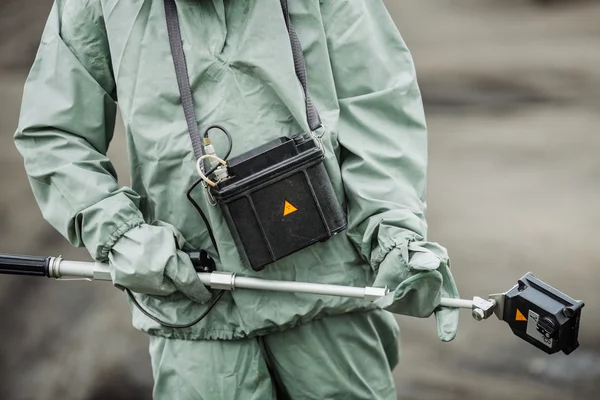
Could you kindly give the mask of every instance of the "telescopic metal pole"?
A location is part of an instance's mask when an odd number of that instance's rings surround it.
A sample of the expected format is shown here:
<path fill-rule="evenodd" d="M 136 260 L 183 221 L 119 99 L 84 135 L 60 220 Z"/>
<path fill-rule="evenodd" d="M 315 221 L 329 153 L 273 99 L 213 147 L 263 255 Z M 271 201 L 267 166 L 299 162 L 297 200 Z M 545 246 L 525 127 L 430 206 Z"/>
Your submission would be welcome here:
<path fill-rule="evenodd" d="M 373 301 L 384 296 L 390 291 L 386 288 L 342 286 L 316 283 L 270 280 L 238 276 L 232 273 L 224 272 L 214 272 L 210 273 L 197 273 L 200 279 L 204 285 L 215 289 L 226 290 L 247 289 L 283 292 L 289 292 L 357 298 Z M 68 261 L 57 258 L 50 262 L 50 276 L 59 279 L 111 280 L 109 269 L 106 264 Z"/>
<path fill-rule="evenodd" d="M 220 290 L 230 290 L 242 289 L 300 293 L 356 298 L 373 301 L 385 296 L 390 292 L 388 288 L 372 287 L 357 287 L 305 282 L 270 280 L 240 276 L 233 273 L 217 271 L 208 273 L 204 272 L 197 274 L 205 286 Z M 91 280 L 112 281 L 108 264 L 101 263 L 70 261 L 64 260 L 60 257 L 50 257 L 46 258 L 8 255 L 0 255 L 0 273 L 23 275 L 45 276 L 62 280 Z M 472 309 L 477 319 L 483 319 L 488 317 L 494 304 L 490 301 L 477 298 L 470 300 L 442 298 L 440 305 L 446 307 Z M 488 308 L 490 312 L 480 313 L 481 318 L 476 315 L 475 309 Z"/>
<path fill-rule="evenodd" d="M 200 279 L 204 285 L 213 289 L 226 290 L 245 289 L 325 295 L 363 299 L 369 301 L 374 301 L 388 294 L 390 289 L 374 287 L 356 287 L 304 282 L 269 280 L 239 276 L 233 273 L 217 271 L 210 273 L 197 273 Z M 54 278 L 65 279 L 112 280 L 107 264 L 68 261 L 58 258 L 51 264 L 57 266 L 51 269 Z M 474 300 L 442 298 L 440 305 L 444 307 L 474 309 Z M 479 299 L 485 302 L 487 300 Z"/>

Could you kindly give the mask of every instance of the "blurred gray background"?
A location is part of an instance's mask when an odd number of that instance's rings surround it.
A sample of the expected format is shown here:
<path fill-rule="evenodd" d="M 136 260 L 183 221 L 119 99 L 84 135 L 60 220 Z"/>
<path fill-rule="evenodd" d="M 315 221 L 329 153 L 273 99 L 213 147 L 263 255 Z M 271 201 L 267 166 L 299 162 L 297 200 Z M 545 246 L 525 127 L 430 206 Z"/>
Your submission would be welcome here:
<path fill-rule="evenodd" d="M 386 2 L 414 56 L 425 101 L 430 130 L 429 205 L 430 239 L 448 246 L 454 271 L 463 298 L 508 290 L 528 270 L 575 298 L 586 300 L 580 334 L 581 347 L 570 356 L 558 355 L 548 356 L 512 335 L 507 325 L 494 319 L 478 323 L 463 311 L 458 339 L 446 344 L 437 342 L 434 321 L 402 318 L 403 358 L 396 372 L 399 399 L 441 400 L 468 399 L 600 399 L 600 315 L 598 311 L 600 270 L 600 122 L 600 4 L 596 1 L 460 0 L 390 0 Z M 146 337 L 132 329 L 124 296 L 109 284 L 64 282 L 1 276 L 0 285 L 0 400 L 50 399 L 150 399 L 152 385 Z M 80 249 L 73 249 L 43 221 L 32 196 L 12 136 L 16 126 L 23 84 L 37 46 L 52 0 L 2 0 L 0 10 L 0 252 L 62 256 L 86 261 L 90 257 Z M 120 129 L 110 151 L 124 184 L 128 182 L 123 133 Z"/>

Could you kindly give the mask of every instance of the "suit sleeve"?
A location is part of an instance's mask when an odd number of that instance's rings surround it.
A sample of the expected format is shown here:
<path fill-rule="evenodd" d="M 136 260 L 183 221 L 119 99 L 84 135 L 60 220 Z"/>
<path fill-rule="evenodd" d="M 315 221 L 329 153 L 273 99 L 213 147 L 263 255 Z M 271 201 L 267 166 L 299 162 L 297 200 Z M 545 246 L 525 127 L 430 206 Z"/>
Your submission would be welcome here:
<path fill-rule="evenodd" d="M 34 195 L 45 219 L 75 246 L 85 246 L 94 259 L 104 261 L 115 242 L 127 231 L 145 222 L 138 208 L 140 198 L 132 189 L 119 187 L 115 170 L 106 154 L 113 134 L 116 115 L 116 91 L 101 6 L 99 0 L 56 0 L 47 22 L 36 57 L 25 84 L 18 127 L 14 137 L 15 144 L 22 156 Z"/>
<path fill-rule="evenodd" d="M 338 137 L 341 148 L 341 167 L 348 206 L 349 236 L 362 255 L 376 268 L 390 250 L 399 247 L 406 248 L 409 241 L 426 239 L 427 226 L 425 217 L 426 207 L 427 133 L 423 106 L 412 57 L 382 1 L 378 0 L 327 0 L 322 2 L 321 8 L 340 110 Z"/>

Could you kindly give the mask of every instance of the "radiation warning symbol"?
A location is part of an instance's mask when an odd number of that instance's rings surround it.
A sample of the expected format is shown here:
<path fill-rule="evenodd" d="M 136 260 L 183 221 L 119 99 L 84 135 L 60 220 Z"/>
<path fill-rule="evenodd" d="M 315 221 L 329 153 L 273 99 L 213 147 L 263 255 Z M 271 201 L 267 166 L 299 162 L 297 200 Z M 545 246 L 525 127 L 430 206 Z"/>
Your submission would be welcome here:
<path fill-rule="evenodd" d="M 527 321 L 527 318 L 521 313 L 519 309 L 517 309 L 516 312 L 515 320 L 518 321 Z"/>
<path fill-rule="evenodd" d="M 284 206 L 283 215 L 284 217 L 289 215 L 293 213 L 298 211 L 298 208 L 296 207 L 286 200 L 285 199 Z"/>

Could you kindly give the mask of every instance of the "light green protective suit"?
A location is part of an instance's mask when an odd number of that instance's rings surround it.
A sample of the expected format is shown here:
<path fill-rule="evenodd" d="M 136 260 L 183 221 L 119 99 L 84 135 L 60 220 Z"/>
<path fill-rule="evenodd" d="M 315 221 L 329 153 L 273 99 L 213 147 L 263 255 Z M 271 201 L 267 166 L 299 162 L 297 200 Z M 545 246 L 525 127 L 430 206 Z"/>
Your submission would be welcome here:
<path fill-rule="evenodd" d="M 196 178 L 195 161 L 180 101 L 161 0 L 56 0 L 25 88 L 22 111 L 15 139 L 44 217 L 74 245 L 87 247 L 93 259 L 112 262 L 114 283 L 145 294 L 137 298 L 157 316 L 172 323 L 187 323 L 205 311 L 210 295 L 199 286 L 188 258 L 176 249 L 206 249 L 216 261 L 218 269 L 261 278 L 359 286 L 376 284 L 399 288 L 378 304 L 397 313 L 427 317 L 436 309 L 441 295 L 457 297 L 444 248 L 425 242 L 427 135 L 422 102 L 410 54 L 381 0 L 289 0 L 292 22 L 302 43 L 307 65 L 309 91 L 325 124 L 325 164 L 335 190 L 348 216 L 348 231 L 302 250 L 257 273 L 243 266 L 220 209 L 209 205 L 199 189 L 194 196 L 207 214 L 219 247 L 214 249 L 201 218 L 184 195 Z M 263 377 L 250 371 L 259 340 L 262 354 L 288 387 L 297 376 L 300 382 L 321 382 L 334 366 L 346 372 L 331 375 L 351 380 L 339 385 L 339 397 L 331 394 L 335 383 L 294 391 L 294 398 L 394 398 L 389 387 L 395 355 L 374 349 L 396 339 L 397 329 L 391 315 L 360 299 L 238 290 L 225 295 L 204 321 L 188 329 L 167 329 L 133 309 L 133 326 L 154 336 L 151 347 L 158 386 L 173 370 L 182 376 L 164 387 L 178 386 L 178 396 L 157 389 L 156 397 L 217 399 L 216 395 L 201 397 L 204 381 L 224 390 L 235 384 L 225 366 L 237 366 L 237 382 Z M 308 131 L 303 92 L 295 74 L 291 50 L 279 0 L 177 0 L 183 41 L 200 130 L 216 123 L 225 126 L 233 136 L 233 156 L 277 138 Z M 114 169 L 106 155 L 114 130 L 117 102 L 126 128 L 132 187 L 119 187 Z M 439 338 L 450 341 L 456 333 L 457 311 L 437 310 Z M 298 346 L 305 342 L 315 366 L 306 365 Z M 373 368 L 385 377 L 382 382 L 368 378 Z M 371 388 L 350 395 L 352 385 Z M 319 331 L 329 337 L 314 341 Z M 318 359 L 327 355 L 334 364 Z M 255 398 L 239 392 L 239 398 Z"/>

